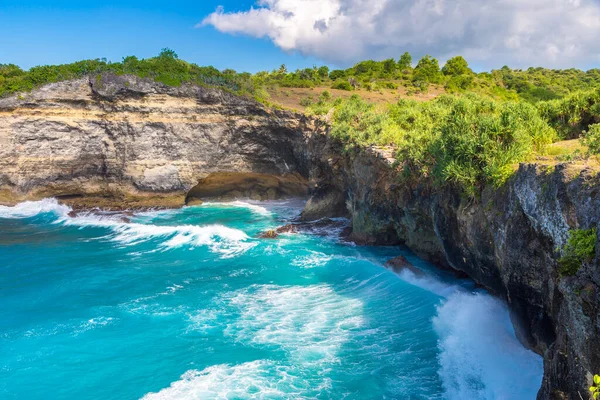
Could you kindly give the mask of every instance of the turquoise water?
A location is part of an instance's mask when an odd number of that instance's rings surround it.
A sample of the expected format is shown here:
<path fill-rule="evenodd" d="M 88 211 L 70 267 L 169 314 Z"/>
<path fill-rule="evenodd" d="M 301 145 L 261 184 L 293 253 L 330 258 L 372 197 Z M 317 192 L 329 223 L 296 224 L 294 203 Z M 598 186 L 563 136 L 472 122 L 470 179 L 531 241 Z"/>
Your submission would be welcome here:
<path fill-rule="evenodd" d="M 259 232 L 285 223 L 299 212 L 301 204 L 291 202 L 208 204 L 196 207 L 136 214 L 128 224 L 117 215 L 68 217 L 69 209 L 50 199 L 0 209 L 0 398 L 9 399 L 384 399 L 534 399 L 542 377 L 542 358 L 523 348 L 515 337 L 505 306 L 467 281 L 444 275 L 413 255 L 398 248 L 358 247 L 338 242 L 334 235 L 292 234 L 273 240 L 256 238 Z M 402 253 L 428 274 L 418 278 L 408 272 L 398 275 L 382 267 L 385 261 Z"/>

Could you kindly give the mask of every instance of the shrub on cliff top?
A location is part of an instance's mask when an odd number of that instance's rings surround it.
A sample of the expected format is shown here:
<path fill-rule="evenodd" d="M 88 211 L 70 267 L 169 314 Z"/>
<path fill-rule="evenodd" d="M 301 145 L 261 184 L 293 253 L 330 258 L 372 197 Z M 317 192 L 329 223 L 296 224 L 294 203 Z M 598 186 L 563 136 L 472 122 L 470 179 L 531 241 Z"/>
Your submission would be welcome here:
<path fill-rule="evenodd" d="M 502 184 L 512 172 L 514 164 L 524 160 L 535 151 L 541 152 L 555 139 L 555 132 L 538 115 L 534 107 L 525 103 L 498 103 L 488 98 L 473 95 L 463 96 L 441 96 L 430 102 L 403 100 L 392 106 L 385 112 L 379 111 L 372 105 L 355 96 L 337 106 L 334 114 L 332 134 L 347 143 L 362 146 L 374 144 L 379 145 L 394 145 L 397 149 L 398 160 L 403 164 L 407 173 L 432 178 L 439 184 L 449 183 L 457 185 L 469 195 L 475 195 L 479 187 L 487 183 Z"/>
<path fill-rule="evenodd" d="M 595 155 L 600 154 L 600 124 L 594 124 L 589 126 L 588 130 L 581 139 L 581 143 L 588 147 L 590 153 Z"/>
<path fill-rule="evenodd" d="M 600 89 L 583 92 L 576 92 L 560 100 L 555 100 L 537 103 L 537 107 L 541 116 L 552 126 L 556 129 L 561 136 L 566 139 L 576 138 L 591 125 L 596 123 L 600 123 Z"/>
<path fill-rule="evenodd" d="M 584 262 L 588 263 L 592 261 L 595 255 L 596 250 L 597 230 L 595 227 L 587 230 L 577 229 L 571 230 L 566 244 L 563 249 L 563 254 L 559 261 L 559 272 L 561 276 L 570 276 L 575 275 Z"/>

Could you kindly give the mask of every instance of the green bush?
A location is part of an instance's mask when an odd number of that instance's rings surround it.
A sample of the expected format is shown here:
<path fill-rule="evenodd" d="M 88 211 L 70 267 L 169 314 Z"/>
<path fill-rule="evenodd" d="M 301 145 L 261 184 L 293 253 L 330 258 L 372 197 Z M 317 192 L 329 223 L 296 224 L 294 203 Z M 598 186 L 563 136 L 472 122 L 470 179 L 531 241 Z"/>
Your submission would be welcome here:
<path fill-rule="evenodd" d="M 469 196 L 476 195 L 480 187 L 488 183 L 500 185 L 513 173 L 515 164 L 526 159 L 535 151 L 543 152 L 544 148 L 554 140 L 556 133 L 539 116 L 534 107 L 526 103 L 499 103 L 484 97 L 469 95 L 460 97 L 452 96 L 441 96 L 429 102 L 420 102 L 404 100 L 389 108 L 386 112 L 377 111 L 374 105 L 367 103 L 356 96 L 339 104 L 334 114 L 332 134 L 352 145 L 367 146 L 372 144 L 383 145 L 394 145 L 397 149 L 398 160 L 410 176 L 430 178 L 439 184 L 450 184 L 458 186 Z"/>
<path fill-rule="evenodd" d="M 463 75 L 472 74 L 472 72 L 468 65 L 467 61 L 461 56 L 457 56 L 448 60 L 442 69 L 442 74 L 450 76 L 458 76 Z"/>
<path fill-rule="evenodd" d="M 319 101 L 323 102 L 327 102 L 331 100 L 332 97 L 330 92 L 326 90 L 322 92 L 319 97 Z"/>
<path fill-rule="evenodd" d="M 567 139 L 576 138 L 591 125 L 600 123 L 600 88 L 595 90 L 584 92 L 576 92 L 562 99 L 538 103 L 537 105 L 540 115 L 552 126 L 556 129 L 563 138 Z"/>
<path fill-rule="evenodd" d="M 339 80 L 335 82 L 334 82 L 332 86 L 331 87 L 332 89 L 336 89 L 349 91 L 353 90 L 353 87 L 348 81 L 344 80 Z"/>
<path fill-rule="evenodd" d="M 333 116 L 333 127 L 331 131 L 331 135 L 340 139 L 348 145 L 374 143 L 381 136 L 384 122 L 387 118 L 386 114 L 379 113 L 375 110 L 375 106 L 364 101 L 357 95 L 354 95 L 349 99 L 341 103 L 336 109 Z"/>
<path fill-rule="evenodd" d="M 438 60 L 427 55 L 420 59 L 417 65 L 414 70 L 413 77 L 413 81 L 422 81 L 430 83 L 440 83 L 442 78 L 439 67 Z"/>
<path fill-rule="evenodd" d="M 398 68 L 401 72 L 402 71 L 409 69 L 412 67 L 412 57 L 409 52 L 404 52 L 399 59 L 398 64 Z"/>
<path fill-rule="evenodd" d="M 559 268 L 559 272 L 561 276 L 570 276 L 575 275 L 583 263 L 588 263 L 592 261 L 595 255 L 596 250 L 597 228 L 592 228 L 587 230 L 577 229 L 569 231 L 569 237 L 566 244 L 563 249 L 563 256 L 558 260 Z"/>
<path fill-rule="evenodd" d="M 305 107 L 309 106 L 314 103 L 313 102 L 312 97 L 308 96 L 310 97 L 305 97 L 300 100 L 299 103 L 300 105 Z"/>
<path fill-rule="evenodd" d="M 588 130 L 585 134 L 581 139 L 582 144 L 588 147 L 590 153 L 595 155 L 600 154 L 600 124 L 593 124 L 588 127 Z"/>
<path fill-rule="evenodd" d="M 391 89 L 396 90 L 394 89 L 398 89 L 398 85 L 396 83 L 392 82 L 387 82 L 383 81 L 385 82 L 378 82 L 378 85 L 383 88 Z"/>

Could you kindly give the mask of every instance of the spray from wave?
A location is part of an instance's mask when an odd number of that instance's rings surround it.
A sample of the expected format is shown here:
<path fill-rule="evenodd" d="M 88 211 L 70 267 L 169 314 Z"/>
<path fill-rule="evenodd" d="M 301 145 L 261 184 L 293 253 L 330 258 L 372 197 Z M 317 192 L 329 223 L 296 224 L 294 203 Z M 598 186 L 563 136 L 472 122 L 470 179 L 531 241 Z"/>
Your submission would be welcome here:
<path fill-rule="evenodd" d="M 400 272 L 401 279 L 436 294 L 443 299 L 433 320 L 433 326 L 439 338 L 438 346 L 440 351 L 438 358 L 440 364 L 439 375 L 446 393 L 446 398 L 451 400 L 474 399 L 486 400 L 491 399 L 534 399 L 540 386 L 543 373 L 543 362 L 541 357 L 523 347 L 516 337 L 509 315 L 508 308 L 503 302 L 483 291 L 474 291 L 457 284 L 448 284 L 429 275 L 417 276 L 409 270 Z"/>

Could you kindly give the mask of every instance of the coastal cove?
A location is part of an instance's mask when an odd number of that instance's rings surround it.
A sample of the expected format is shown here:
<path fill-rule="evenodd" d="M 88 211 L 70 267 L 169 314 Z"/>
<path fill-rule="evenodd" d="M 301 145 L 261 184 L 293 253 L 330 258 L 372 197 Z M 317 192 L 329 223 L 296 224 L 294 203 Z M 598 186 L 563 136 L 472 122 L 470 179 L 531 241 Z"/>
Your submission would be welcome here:
<path fill-rule="evenodd" d="M 170 86 L 137 76 L 105 73 L 46 85 L 32 91 L 0 99 L 0 217 L 6 301 L 2 305 L 11 325 L 3 335 L 6 377 L 0 389 L 16 398 L 30 390 L 41 398 L 47 369 L 60 364 L 57 381 L 70 381 L 59 394 L 64 398 L 78 397 L 86 387 L 95 386 L 98 398 L 115 397 L 107 380 L 124 379 L 136 385 L 117 384 L 122 398 L 170 398 L 204 391 L 215 398 L 230 390 L 233 397 L 278 392 L 304 397 L 335 398 L 347 393 L 352 398 L 473 398 L 574 399 L 586 391 L 594 374 L 600 371 L 599 310 L 598 238 L 593 236 L 594 254 L 569 277 L 559 273 L 559 260 L 573 230 L 590 231 L 600 223 L 600 174 L 586 162 L 545 163 L 536 161 L 517 163 L 503 184 L 482 183 L 478 196 L 467 196 L 456 185 L 436 185 L 423 174 L 404 180 L 394 146 L 349 145 L 332 134 L 331 116 L 316 117 L 273 108 L 223 90 L 191 85 Z M 346 237 L 358 247 L 313 232 L 284 233 L 275 239 L 259 238 L 261 234 L 290 222 L 307 223 L 327 219 L 347 222 Z M 425 282 L 405 271 L 399 277 L 382 265 L 401 253 L 426 274 Z M 74 376 L 91 363 L 100 375 Z M 307 203 L 287 204 L 283 198 L 307 196 Z M 458 280 L 457 273 L 473 280 Z"/>
<path fill-rule="evenodd" d="M 518 343 L 506 305 L 467 279 L 459 279 L 399 247 L 363 247 L 339 240 L 340 230 L 320 227 L 283 235 L 275 239 L 259 239 L 261 232 L 296 220 L 304 204 L 297 201 L 207 203 L 182 209 L 120 213 L 79 212 L 73 217 L 70 208 L 50 199 L 0 208 L 0 252 L 4 279 L 1 310 L 3 316 L 0 389 L 3 398 L 47 398 L 47 388 L 52 386 L 54 398 L 205 398 L 318 398 L 529 399 L 535 397 L 542 380 L 542 358 Z M 383 266 L 389 259 L 403 254 L 421 273 L 404 270 L 397 274 Z M 81 365 L 94 366 L 82 374 Z"/>

